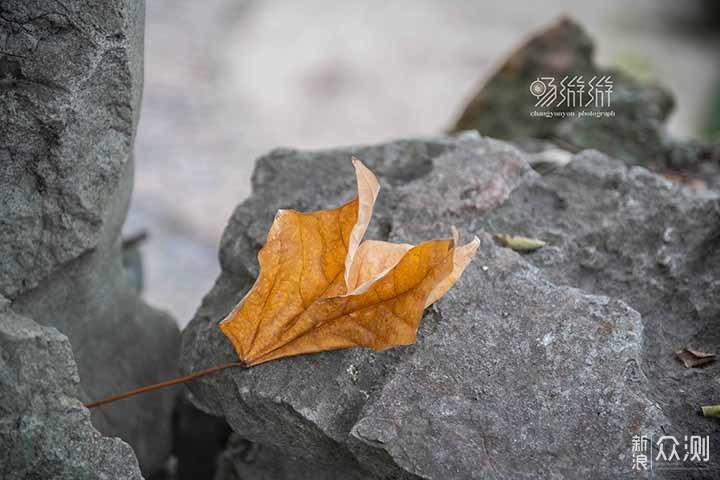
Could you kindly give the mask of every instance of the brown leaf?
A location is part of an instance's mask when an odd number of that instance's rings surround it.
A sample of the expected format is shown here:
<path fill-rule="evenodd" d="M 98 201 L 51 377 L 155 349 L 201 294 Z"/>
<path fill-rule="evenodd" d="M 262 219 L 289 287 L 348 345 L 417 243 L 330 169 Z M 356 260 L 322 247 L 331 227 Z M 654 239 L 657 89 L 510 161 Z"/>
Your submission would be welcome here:
<path fill-rule="evenodd" d="M 689 349 L 683 349 L 675 352 L 676 355 L 686 368 L 698 367 L 713 362 L 717 358 L 715 354 L 697 351 Z"/>
<path fill-rule="evenodd" d="M 674 183 L 686 186 L 690 188 L 698 191 L 702 191 L 707 190 L 708 187 L 707 182 L 700 178 L 694 178 L 688 175 L 681 173 L 670 171 L 668 171 L 661 174 L 668 180 Z"/>
<path fill-rule="evenodd" d="M 471 260 L 479 244 L 478 238 L 461 247 L 455 247 L 456 239 L 431 240 L 416 246 L 362 239 L 369 223 L 379 187 L 376 177 L 359 160 L 353 159 L 358 187 L 358 197 L 336 209 L 305 213 L 280 209 L 271 227 L 265 244 L 258 254 L 260 274 L 252 288 L 235 308 L 220 324 L 220 328 L 232 343 L 239 357 L 250 366 L 288 356 L 356 346 L 371 347 L 376 350 L 413 343 L 424 308 L 440 298 L 455 283 Z"/>

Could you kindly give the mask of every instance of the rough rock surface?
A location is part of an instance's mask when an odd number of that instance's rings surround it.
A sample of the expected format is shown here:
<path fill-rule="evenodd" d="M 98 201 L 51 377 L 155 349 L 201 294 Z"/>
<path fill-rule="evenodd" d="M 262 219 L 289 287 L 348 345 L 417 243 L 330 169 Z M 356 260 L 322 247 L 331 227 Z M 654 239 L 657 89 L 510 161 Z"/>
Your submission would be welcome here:
<path fill-rule="evenodd" d="M 55 273 L 38 287 L 22 295 L 13 302 L 13 309 L 45 325 L 52 325 L 68 336 L 73 347 L 81 380 L 83 401 L 97 400 L 106 396 L 174 377 L 177 373 L 177 361 L 179 354 L 179 332 L 176 324 L 171 317 L 148 306 L 139 299 L 124 270 L 119 243 L 111 248 L 98 250 L 82 257 Z M 171 417 L 177 390 L 170 389 L 139 396 L 92 410 L 92 422 L 103 434 L 122 438 L 133 446 L 146 474 L 160 468 L 164 463 L 171 450 Z"/>
<path fill-rule="evenodd" d="M 11 299 L 33 287 L 59 267 L 98 246 L 105 228 L 119 229 L 106 214 L 123 181 L 129 164 L 142 90 L 142 55 L 144 3 L 139 1 L 99 2 L 91 8 L 76 0 L 57 5 L 41 1 L 7 0 L 0 7 L 0 42 L 3 47 L 0 56 L 0 123 L 0 158 L 2 162 L 0 216 L 3 222 L 0 256 L 5 260 L 0 265 L 0 293 Z"/>
<path fill-rule="evenodd" d="M 507 202 L 485 217 L 479 227 L 494 232 L 509 232 L 546 240 L 548 245 L 527 258 L 555 283 L 576 286 L 590 292 L 607 295 L 623 300 L 642 315 L 644 334 L 641 366 L 651 385 L 648 396 L 660 406 L 672 425 L 668 433 L 678 435 L 713 435 L 713 441 L 719 441 L 717 424 L 696 415 L 699 405 L 714 404 L 720 393 L 720 372 L 717 366 L 701 369 L 684 369 L 672 353 L 683 348 L 715 352 L 720 344 L 720 331 L 717 327 L 720 310 L 720 194 L 714 191 L 698 192 L 672 183 L 639 167 L 630 168 L 597 152 L 587 151 L 576 156 L 568 166 L 524 185 L 513 192 Z M 707 468 L 720 468 L 720 458 L 712 459 Z"/>
<path fill-rule="evenodd" d="M 273 361 L 246 371 L 229 371 L 191 383 L 197 405 L 206 411 L 224 416 L 240 437 L 325 468 L 341 468 L 365 478 L 578 478 L 617 478 L 631 471 L 631 435 L 710 434 L 717 443 L 715 424 L 695 415 L 698 404 L 712 402 L 720 390 L 717 368 L 685 370 L 671 352 L 685 344 L 710 350 L 719 342 L 711 327 L 718 314 L 718 195 L 694 192 L 674 185 L 639 167 L 632 169 L 596 153 L 577 154 L 568 166 L 541 177 L 529 169 L 525 155 L 507 143 L 465 134 L 459 138 L 403 141 L 370 147 L 316 152 L 275 151 L 259 160 L 253 178 L 254 194 L 237 208 L 225 232 L 220 253 L 222 273 L 184 333 L 181 366 L 187 372 L 234 359 L 234 352 L 216 325 L 248 289 L 257 273 L 256 255 L 277 208 L 312 210 L 340 204 L 355 192 L 349 157 L 355 154 L 377 173 L 383 186 L 368 237 L 413 242 L 441 234 L 454 224 L 466 235 L 478 234 L 483 242 L 477 257 L 450 293 L 425 314 L 416 345 L 375 353 L 361 348 Z M 487 233 L 527 234 L 545 239 L 550 244 L 534 254 L 521 255 L 496 245 Z M 301 467 L 281 478 L 306 478 Z M 237 466 L 245 461 L 227 451 Z"/>
<path fill-rule="evenodd" d="M 82 480 L 99 479 L 142 480 L 138 464 L 131 448 L 119 439 L 103 437 L 91 424 L 88 412 L 78 399 L 80 395 L 79 380 L 71 348 L 67 338 L 52 327 L 42 327 L 32 320 L 13 313 L 8 307 L 8 300 L 0 297 L 0 409 L 0 478 L 5 480 L 28 479 Z"/>
<path fill-rule="evenodd" d="M 13 310 L 44 325 L 54 326 L 68 337 L 73 348 L 81 382 L 80 399 L 87 401 L 176 375 L 180 333 L 170 317 L 145 305 L 138 297 L 123 267 L 119 234 L 126 215 L 133 179 L 132 149 L 142 94 L 144 2 L 135 0 L 84 2 L 77 0 L 58 2 L 7 0 L 0 3 L 0 217 L 0 294 L 11 300 Z M 93 424 L 104 434 L 123 438 L 134 447 L 144 472 L 151 473 L 165 462 L 171 448 L 171 414 L 175 391 L 167 390 L 92 411 Z"/>

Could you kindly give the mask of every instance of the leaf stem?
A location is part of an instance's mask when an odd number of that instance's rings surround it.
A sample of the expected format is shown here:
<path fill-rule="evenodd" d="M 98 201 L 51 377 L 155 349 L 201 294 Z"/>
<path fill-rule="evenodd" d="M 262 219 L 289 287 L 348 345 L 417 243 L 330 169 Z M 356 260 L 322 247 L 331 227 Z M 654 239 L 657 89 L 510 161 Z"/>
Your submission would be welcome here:
<path fill-rule="evenodd" d="M 123 393 L 112 395 L 100 400 L 86 404 L 85 407 L 90 409 L 143 393 L 160 389 L 190 381 L 197 378 L 230 368 L 250 368 L 250 366 L 243 361 L 239 361 L 217 365 L 203 370 L 191 373 L 185 376 L 149 385 L 132 390 Z"/>

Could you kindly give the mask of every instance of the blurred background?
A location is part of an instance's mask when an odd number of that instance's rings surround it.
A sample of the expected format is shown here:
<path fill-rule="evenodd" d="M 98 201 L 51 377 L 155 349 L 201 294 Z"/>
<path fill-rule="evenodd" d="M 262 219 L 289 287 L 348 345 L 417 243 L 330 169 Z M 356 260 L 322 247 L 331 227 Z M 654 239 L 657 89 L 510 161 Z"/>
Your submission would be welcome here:
<path fill-rule="evenodd" d="M 584 25 L 596 42 L 596 60 L 602 65 L 618 67 L 639 78 L 657 80 L 676 94 L 677 108 L 668 125 L 673 134 L 682 137 L 710 138 L 720 130 L 720 30 L 717 25 L 720 2 L 699 0 L 680 2 L 669 0 L 546 1 L 540 5 L 522 1 L 416 0 L 369 0 L 361 2 L 266 0 L 151 0 L 147 1 L 144 99 L 136 146 L 135 194 L 124 233 L 129 236 L 145 230 L 149 234 L 143 248 L 145 294 L 149 302 L 172 313 L 185 326 L 219 272 L 217 253 L 222 231 L 235 206 L 250 194 L 250 177 L 255 158 L 276 147 L 317 149 L 340 145 L 374 143 L 394 138 L 438 134 L 448 129 L 482 82 L 526 36 L 566 13 Z"/>

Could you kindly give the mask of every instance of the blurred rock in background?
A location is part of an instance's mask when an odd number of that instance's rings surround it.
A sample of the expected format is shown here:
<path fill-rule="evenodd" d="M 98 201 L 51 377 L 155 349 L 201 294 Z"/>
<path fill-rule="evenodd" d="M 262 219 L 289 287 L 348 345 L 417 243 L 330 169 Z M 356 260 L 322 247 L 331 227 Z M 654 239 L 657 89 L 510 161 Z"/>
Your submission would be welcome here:
<path fill-rule="evenodd" d="M 600 68 L 594 62 L 594 43 L 580 25 L 568 18 L 562 18 L 550 27 L 534 35 L 524 44 L 514 51 L 494 74 L 490 76 L 467 106 L 452 130 L 456 132 L 473 129 L 492 137 L 523 142 L 534 139 L 547 139 L 578 150 L 589 148 L 599 149 L 615 157 L 631 163 L 649 162 L 651 166 L 665 168 L 669 154 L 664 125 L 674 106 L 674 100 L 670 93 L 659 85 L 641 83 L 620 71 Z M 608 95 L 595 98 L 591 81 L 598 81 L 604 77 L 609 77 L 611 84 Z M 578 113 L 587 110 L 614 115 L 605 117 L 580 117 Z M 535 81 L 544 93 L 536 97 L 527 94 Z M 580 77 L 583 86 L 572 86 L 571 82 Z M 572 117 L 551 115 L 575 113 Z M 594 104 L 594 100 L 608 101 L 600 105 Z M 564 92 L 560 86 L 561 82 L 568 85 Z M 534 116 L 538 112 L 552 116 Z M 546 100 L 548 105 L 536 106 Z"/>
<path fill-rule="evenodd" d="M 513 53 L 505 62 L 483 85 L 461 115 L 452 131 L 477 130 L 492 137 L 512 140 L 533 149 L 539 139 L 576 152 L 585 149 L 595 149 L 633 165 L 642 165 L 660 172 L 667 172 L 669 177 L 689 184 L 693 180 L 720 187 L 720 165 L 718 155 L 720 145 L 704 144 L 694 140 L 677 140 L 666 131 L 666 122 L 674 107 L 673 95 L 660 85 L 639 81 L 622 71 L 599 68 L 593 60 L 594 44 L 580 25 L 568 18 L 562 18 L 550 27 L 534 35 Z M 539 86 L 540 90 L 536 96 L 528 95 L 531 85 Z M 608 78 L 610 88 L 599 87 Z M 583 116 L 588 112 L 599 116 Z"/>

